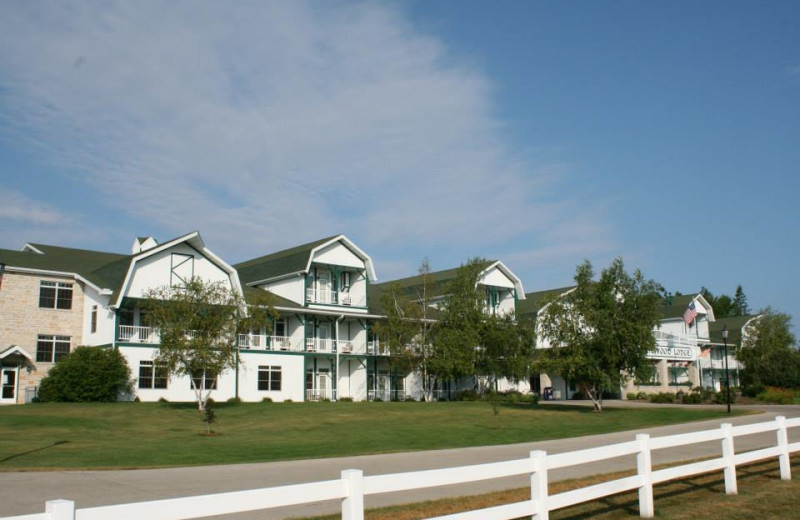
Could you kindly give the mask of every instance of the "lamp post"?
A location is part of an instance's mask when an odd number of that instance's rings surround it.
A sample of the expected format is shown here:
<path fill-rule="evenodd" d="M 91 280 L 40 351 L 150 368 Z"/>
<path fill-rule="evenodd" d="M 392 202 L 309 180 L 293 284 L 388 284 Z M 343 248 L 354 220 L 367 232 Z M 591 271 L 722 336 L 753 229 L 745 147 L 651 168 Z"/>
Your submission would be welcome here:
<path fill-rule="evenodd" d="M 722 333 L 723 340 L 724 344 L 725 356 L 725 377 L 726 393 L 727 413 L 731 413 L 730 388 L 729 376 L 728 357 L 728 351 L 727 342 L 728 334 L 727 325 L 724 325 Z"/>

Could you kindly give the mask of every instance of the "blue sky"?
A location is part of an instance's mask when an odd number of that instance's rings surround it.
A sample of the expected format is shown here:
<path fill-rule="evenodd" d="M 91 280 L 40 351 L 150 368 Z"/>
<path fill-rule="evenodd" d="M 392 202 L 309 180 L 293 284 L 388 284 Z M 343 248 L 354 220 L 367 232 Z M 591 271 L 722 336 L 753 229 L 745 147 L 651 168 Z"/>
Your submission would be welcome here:
<path fill-rule="evenodd" d="M 797 271 L 800 179 L 800 2 L 780 2 L 530 2 L 424 1 L 397 2 L 52 2 L 46 8 L 17 0 L 0 5 L 0 247 L 17 248 L 29 241 L 126 252 L 136 234 L 164 240 L 198 228 L 210 247 L 232 263 L 342 231 L 374 257 L 381 280 L 412 274 L 425 256 L 435 269 L 452 267 L 475 255 L 503 259 L 531 291 L 569 285 L 576 264 L 588 258 L 601 268 L 617 255 L 672 290 L 690 292 L 704 285 L 716 293 L 731 293 L 741 283 L 754 308 L 770 305 L 800 318 Z"/>

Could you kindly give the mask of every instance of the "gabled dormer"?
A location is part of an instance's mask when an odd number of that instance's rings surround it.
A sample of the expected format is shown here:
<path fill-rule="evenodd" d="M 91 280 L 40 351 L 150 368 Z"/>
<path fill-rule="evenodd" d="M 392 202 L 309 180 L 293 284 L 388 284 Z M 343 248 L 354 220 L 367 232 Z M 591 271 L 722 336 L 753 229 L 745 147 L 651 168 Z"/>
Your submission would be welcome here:
<path fill-rule="evenodd" d="M 329 309 L 341 308 L 362 312 L 367 312 L 367 287 L 376 277 L 372 259 L 344 235 L 337 235 L 244 262 L 235 266 L 244 284 L 269 291 L 306 308 Z"/>

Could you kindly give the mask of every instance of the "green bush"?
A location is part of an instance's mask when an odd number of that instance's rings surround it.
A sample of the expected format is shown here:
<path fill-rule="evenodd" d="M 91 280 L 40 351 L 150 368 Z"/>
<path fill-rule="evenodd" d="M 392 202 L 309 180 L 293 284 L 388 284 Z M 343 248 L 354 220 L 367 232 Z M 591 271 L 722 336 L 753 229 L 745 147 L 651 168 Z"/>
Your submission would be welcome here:
<path fill-rule="evenodd" d="M 641 391 L 637 393 L 637 400 L 649 400 L 649 396 L 646 392 L 642 391 Z"/>
<path fill-rule="evenodd" d="M 660 392 L 662 393 L 652 394 L 649 397 L 649 401 L 652 403 L 657 403 L 661 404 L 668 403 L 674 403 L 675 395 L 671 393 L 667 392 Z"/>
<path fill-rule="evenodd" d="M 41 401 L 70 402 L 113 402 L 125 394 L 130 394 L 132 390 L 131 372 L 125 360 L 118 350 L 79 346 L 71 353 L 52 367 L 48 375 L 40 382 L 39 397 Z"/>
<path fill-rule="evenodd" d="M 795 392 L 791 390 L 777 387 L 769 387 L 757 396 L 758 400 L 765 402 L 779 404 L 794 404 Z"/>
<path fill-rule="evenodd" d="M 714 400 L 715 404 L 727 404 L 726 395 L 727 397 L 727 393 L 724 389 L 715 394 Z M 735 392 L 731 390 L 730 393 L 730 404 L 734 404 L 736 402 L 737 396 Z"/>
<path fill-rule="evenodd" d="M 742 396 L 754 398 L 765 392 L 767 389 L 765 385 L 756 383 L 745 386 L 742 390 Z"/>
<path fill-rule="evenodd" d="M 631 392 L 626 394 L 626 399 L 629 400 L 637 400 L 637 393 Z"/>
<path fill-rule="evenodd" d="M 233 398 L 229 398 L 226 402 L 230 405 L 238 405 L 242 403 L 242 399 L 238 397 L 231 397 Z"/>
<path fill-rule="evenodd" d="M 693 393 L 685 394 L 682 399 L 682 404 L 702 404 L 704 401 L 703 394 L 698 392 Z"/>
<path fill-rule="evenodd" d="M 457 396 L 455 400 L 464 401 L 474 401 L 481 400 L 482 396 L 478 394 L 475 390 L 462 390 Z"/>
<path fill-rule="evenodd" d="M 583 400 L 587 399 L 586 395 L 582 392 L 578 391 L 572 395 L 571 400 Z"/>
<path fill-rule="evenodd" d="M 268 397 L 264 397 L 261 402 L 264 403 L 271 403 L 273 402 L 272 398 Z"/>
<path fill-rule="evenodd" d="M 337 400 L 340 402 L 353 402 L 353 398 L 351 397 L 343 397 Z"/>

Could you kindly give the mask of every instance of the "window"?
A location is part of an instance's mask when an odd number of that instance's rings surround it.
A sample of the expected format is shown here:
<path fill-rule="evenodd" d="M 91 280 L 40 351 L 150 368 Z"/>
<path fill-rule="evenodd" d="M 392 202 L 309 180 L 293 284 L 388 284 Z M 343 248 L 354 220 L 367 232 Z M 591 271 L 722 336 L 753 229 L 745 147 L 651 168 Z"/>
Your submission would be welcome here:
<path fill-rule="evenodd" d="M 192 374 L 192 382 L 190 385 L 190 389 L 217 390 L 217 379 L 216 374 L 204 371 Z"/>
<path fill-rule="evenodd" d="M 97 331 L 97 324 L 98 306 L 93 304 L 91 313 L 90 330 L 91 333 L 96 333 Z"/>
<path fill-rule="evenodd" d="M 143 389 L 167 389 L 168 376 L 166 366 L 162 364 L 157 364 L 152 361 L 140 361 L 139 368 L 138 388 Z"/>
<path fill-rule="evenodd" d="M 37 353 L 36 358 L 37 362 L 57 362 L 65 358 L 70 352 L 71 338 L 68 336 L 44 335 L 38 335 L 37 346 Z"/>
<path fill-rule="evenodd" d="M 42 281 L 40 283 L 39 307 L 43 308 L 60 309 L 69 310 L 72 306 L 73 284 L 69 283 Z"/>
<path fill-rule="evenodd" d="M 258 391 L 281 391 L 281 382 L 282 378 L 280 366 L 259 366 L 258 379 Z"/>
<path fill-rule="evenodd" d="M 340 286 L 341 290 L 346 291 L 350 289 L 351 281 L 351 273 L 346 271 L 340 273 Z"/>

